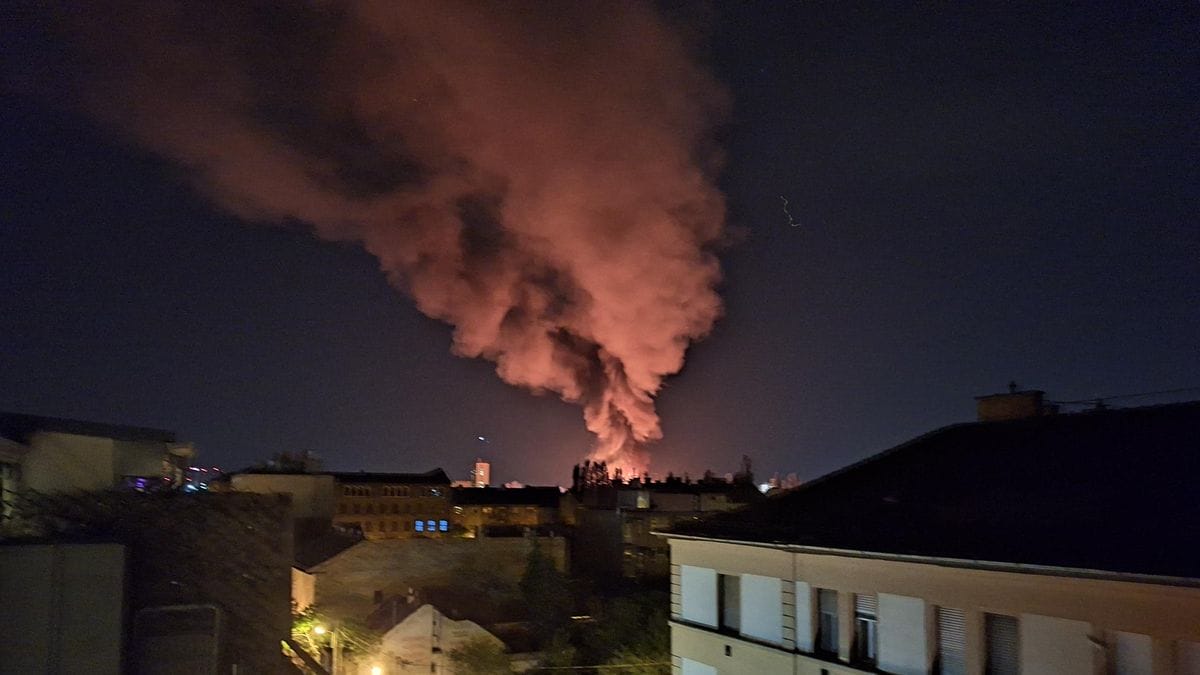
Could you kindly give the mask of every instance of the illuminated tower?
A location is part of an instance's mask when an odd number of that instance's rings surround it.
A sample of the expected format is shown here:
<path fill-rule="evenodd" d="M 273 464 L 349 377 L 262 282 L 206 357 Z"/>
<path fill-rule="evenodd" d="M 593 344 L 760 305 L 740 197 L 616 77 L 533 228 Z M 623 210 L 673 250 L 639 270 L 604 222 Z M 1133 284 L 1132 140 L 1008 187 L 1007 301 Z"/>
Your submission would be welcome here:
<path fill-rule="evenodd" d="M 477 458 L 474 465 L 474 468 L 471 473 L 472 482 L 475 487 L 488 487 L 490 483 L 490 463 L 480 458 Z"/>

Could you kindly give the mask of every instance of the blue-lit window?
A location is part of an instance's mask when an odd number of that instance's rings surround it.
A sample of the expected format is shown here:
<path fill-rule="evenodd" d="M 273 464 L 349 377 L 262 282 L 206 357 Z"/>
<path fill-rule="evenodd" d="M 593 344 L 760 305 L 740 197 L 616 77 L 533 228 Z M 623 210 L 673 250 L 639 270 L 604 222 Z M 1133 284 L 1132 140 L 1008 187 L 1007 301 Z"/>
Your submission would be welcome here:
<path fill-rule="evenodd" d="M 427 520 L 426 525 L 427 531 L 432 532 L 437 531 L 436 524 L 435 520 Z"/>
<path fill-rule="evenodd" d="M 414 528 L 416 532 L 424 532 L 424 522 L 419 520 L 415 521 L 415 528 Z"/>
<path fill-rule="evenodd" d="M 439 526 L 439 531 L 444 532 L 448 531 L 448 520 L 440 520 L 438 524 Z"/>

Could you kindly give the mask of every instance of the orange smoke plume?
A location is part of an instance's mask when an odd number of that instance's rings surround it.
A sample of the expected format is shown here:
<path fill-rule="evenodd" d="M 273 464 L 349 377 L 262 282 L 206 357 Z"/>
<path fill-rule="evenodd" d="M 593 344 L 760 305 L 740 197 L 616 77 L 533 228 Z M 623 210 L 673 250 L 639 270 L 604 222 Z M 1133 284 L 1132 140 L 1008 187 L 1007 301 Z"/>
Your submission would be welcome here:
<path fill-rule="evenodd" d="M 681 370 L 689 343 L 707 334 L 720 313 L 719 264 L 712 250 L 722 236 L 725 203 L 713 182 L 714 155 L 709 134 L 726 109 L 727 94 L 692 58 L 683 36 L 648 4 L 625 2 L 517 3 L 361 1 L 341 2 L 220 3 L 147 0 L 141 2 L 81 3 L 60 19 L 82 57 L 75 83 L 88 110 L 135 142 L 186 167 L 196 187 L 221 207 L 247 220 L 306 224 L 323 239 L 357 242 L 376 257 L 391 282 L 413 298 L 422 313 L 454 326 L 453 352 L 492 361 L 503 381 L 578 403 L 597 441 L 591 456 L 614 464 L 646 466 L 639 449 L 663 435 L 654 402 L 665 377 Z"/>

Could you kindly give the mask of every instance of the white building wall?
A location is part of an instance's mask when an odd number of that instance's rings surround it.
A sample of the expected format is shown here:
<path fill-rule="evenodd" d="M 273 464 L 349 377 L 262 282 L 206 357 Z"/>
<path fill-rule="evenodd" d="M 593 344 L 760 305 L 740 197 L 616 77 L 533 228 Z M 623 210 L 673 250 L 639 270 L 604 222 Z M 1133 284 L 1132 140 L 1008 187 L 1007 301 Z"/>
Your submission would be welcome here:
<path fill-rule="evenodd" d="M 905 596 L 879 593 L 878 598 L 878 630 L 879 648 L 878 665 L 881 670 L 898 675 L 924 675 L 927 671 L 926 657 L 927 651 L 927 640 L 932 637 L 926 634 L 925 615 L 926 608 L 923 600 Z"/>
<path fill-rule="evenodd" d="M 1097 656 L 1097 650 L 1089 639 L 1090 625 L 1085 622 L 1024 613 L 1019 619 L 1020 661 L 1022 675 L 1092 675 L 1095 671 L 1093 663 Z"/>
<path fill-rule="evenodd" d="M 809 583 L 801 581 L 795 581 L 795 638 L 796 648 L 801 651 L 810 653 L 814 651 L 814 630 L 812 618 L 812 590 Z"/>
<path fill-rule="evenodd" d="M 717 669 L 713 667 L 694 660 L 683 657 L 681 675 L 717 675 Z"/>
<path fill-rule="evenodd" d="M 774 644 L 782 643 L 782 604 L 781 579 L 749 574 L 743 574 L 741 578 L 740 594 L 741 598 L 741 634 L 751 638 Z"/>
<path fill-rule="evenodd" d="M 717 627 L 717 572 L 713 569 L 682 565 L 680 571 L 681 617 L 686 621 L 713 627 Z"/>

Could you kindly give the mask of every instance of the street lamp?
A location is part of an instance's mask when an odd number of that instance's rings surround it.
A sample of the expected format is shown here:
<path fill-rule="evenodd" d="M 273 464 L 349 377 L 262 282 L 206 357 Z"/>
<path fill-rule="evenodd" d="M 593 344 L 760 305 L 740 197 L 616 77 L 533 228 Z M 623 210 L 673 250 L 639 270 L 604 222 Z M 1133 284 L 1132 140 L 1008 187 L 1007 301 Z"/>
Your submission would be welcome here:
<path fill-rule="evenodd" d="M 317 635 L 323 635 L 327 632 L 325 627 L 321 625 L 317 625 L 313 628 L 313 632 Z"/>

